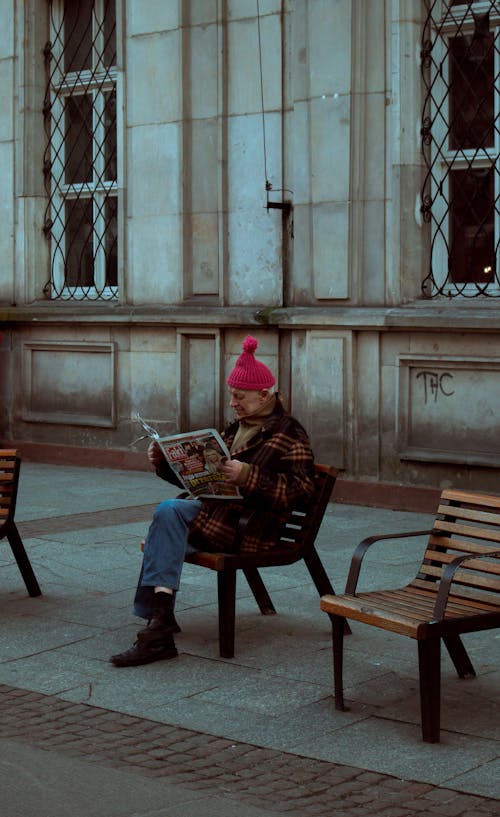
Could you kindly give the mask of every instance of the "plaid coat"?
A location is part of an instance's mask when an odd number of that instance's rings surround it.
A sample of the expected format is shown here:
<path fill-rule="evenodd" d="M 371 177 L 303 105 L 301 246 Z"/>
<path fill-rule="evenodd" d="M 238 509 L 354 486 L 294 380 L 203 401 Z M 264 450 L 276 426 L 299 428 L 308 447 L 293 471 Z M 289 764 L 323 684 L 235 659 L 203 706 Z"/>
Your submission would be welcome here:
<path fill-rule="evenodd" d="M 299 422 L 285 411 L 280 400 L 276 397 L 276 405 L 273 412 L 266 420 L 260 431 L 242 448 L 231 453 L 236 458 L 251 465 L 246 485 L 240 487 L 243 501 L 203 500 L 200 514 L 191 522 L 189 540 L 198 548 L 213 551 L 233 551 L 237 549 L 243 553 L 253 553 L 270 550 L 276 542 L 281 527 L 291 507 L 307 501 L 314 491 L 314 460 L 307 434 Z M 241 513 L 256 510 L 245 530 L 245 535 L 238 549 L 234 542 Z M 221 434 L 230 449 L 239 424 L 236 420 Z M 167 463 L 156 470 L 159 476 L 177 484 Z"/>

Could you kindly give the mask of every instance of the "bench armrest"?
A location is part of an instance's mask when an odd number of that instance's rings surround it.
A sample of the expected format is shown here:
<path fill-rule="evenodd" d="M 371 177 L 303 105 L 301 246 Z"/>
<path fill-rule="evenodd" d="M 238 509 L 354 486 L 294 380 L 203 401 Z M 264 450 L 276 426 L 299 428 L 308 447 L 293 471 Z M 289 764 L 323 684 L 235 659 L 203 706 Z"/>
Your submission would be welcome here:
<path fill-rule="evenodd" d="M 376 542 L 383 540 L 405 538 L 427 535 L 429 535 L 435 531 L 429 530 L 423 530 L 380 535 L 367 537 L 358 544 L 353 555 L 346 584 L 345 594 L 350 595 L 355 595 L 358 580 L 362 561 L 369 547 Z"/>
<path fill-rule="evenodd" d="M 237 526 L 233 542 L 234 545 L 240 545 L 245 535 L 246 529 L 250 522 L 257 512 L 256 509 L 241 508 L 242 511 L 239 517 Z"/>
<path fill-rule="evenodd" d="M 456 572 L 461 566 L 465 562 L 473 560 L 488 559 L 492 557 L 500 558 L 500 550 L 479 554 L 468 553 L 457 557 L 448 564 L 443 570 L 439 588 L 434 609 L 434 621 L 441 621 L 445 616 L 448 599 L 454 577 Z"/>

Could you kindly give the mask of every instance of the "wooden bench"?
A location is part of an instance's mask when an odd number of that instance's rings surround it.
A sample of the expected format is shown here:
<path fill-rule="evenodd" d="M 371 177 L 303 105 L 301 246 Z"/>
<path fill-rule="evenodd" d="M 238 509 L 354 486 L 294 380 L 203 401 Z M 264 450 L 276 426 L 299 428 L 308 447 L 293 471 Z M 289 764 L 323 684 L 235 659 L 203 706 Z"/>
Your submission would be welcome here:
<path fill-rule="evenodd" d="M 42 594 L 14 520 L 17 497 L 20 467 L 20 458 L 15 449 L 0 449 L 0 539 L 7 538 L 30 596 L 34 597 Z"/>
<path fill-rule="evenodd" d="M 367 537 L 354 551 L 344 596 L 324 595 L 319 607 L 331 617 L 335 705 L 338 710 L 345 710 L 343 694 L 343 624 L 347 618 L 417 639 L 418 648 L 422 736 L 425 742 L 438 742 L 440 738 L 440 646 L 442 638 L 460 678 L 475 676 L 475 671 L 459 635 L 500 626 L 500 497 L 477 494 L 458 490 L 443 490 L 432 530 Z M 356 592 L 363 557 L 375 541 L 428 535 L 428 541 L 420 569 L 413 581 L 399 589 Z"/>
<path fill-rule="evenodd" d="M 338 470 L 330 466 L 315 464 L 315 492 L 307 508 L 292 511 L 276 547 L 271 551 L 253 555 L 218 553 L 200 551 L 185 558 L 187 563 L 210 569 L 217 573 L 218 597 L 219 647 L 221 657 L 230 658 L 234 657 L 236 580 L 238 570 L 242 571 L 250 587 L 261 613 L 267 615 L 277 613 L 259 572 L 259 568 L 290 565 L 303 559 L 308 569 L 319 595 L 335 593 L 315 547 L 315 540 L 334 487 Z M 238 536 L 243 536 L 245 526 L 251 517 L 242 517 Z"/>

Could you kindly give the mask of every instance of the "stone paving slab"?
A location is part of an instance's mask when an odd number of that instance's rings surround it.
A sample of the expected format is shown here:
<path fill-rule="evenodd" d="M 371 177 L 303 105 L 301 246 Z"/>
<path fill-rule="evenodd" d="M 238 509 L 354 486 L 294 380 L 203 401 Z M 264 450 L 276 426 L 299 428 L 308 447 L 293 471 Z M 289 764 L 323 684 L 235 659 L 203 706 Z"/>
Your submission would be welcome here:
<path fill-rule="evenodd" d="M 17 526 L 23 538 L 42 537 L 47 534 L 79 530 L 83 528 L 100 528 L 110 525 L 115 527 L 118 519 L 121 524 L 129 524 L 133 522 L 143 522 L 151 517 L 157 503 L 153 503 L 117 509 L 86 512 L 61 516 L 49 517 L 18 522 Z"/>
<path fill-rule="evenodd" d="M 110 711 L 0 684 L 0 771 L 3 803 L 13 802 L 17 786 L 25 787 L 24 810 L 14 811 L 15 803 L 1 812 L 7 817 L 49 817 L 49 812 L 40 810 L 41 793 L 57 786 L 59 808 L 50 811 L 50 817 L 78 816 L 80 799 L 87 805 L 87 817 L 153 813 L 151 799 L 153 787 L 144 786 L 144 779 L 170 784 L 159 794 L 168 802 L 158 803 L 159 790 L 154 788 L 155 815 L 220 816 L 238 813 L 239 817 L 282 815 L 293 817 L 332 815 L 336 817 L 462 817 L 498 817 L 498 801 L 393 776 L 365 771 L 350 765 L 344 765 L 272 750 Z M 38 800 L 32 802 L 32 787 L 39 756 L 25 757 L 22 775 L 12 782 L 12 769 L 16 767 L 16 744 L 45 751 L 45 782 L 37 781 Z M 67 774 L 72 768 L 70 761 L 79 759 L 93 765 L 94 771 L 86 767 L 82 785 L 82 766 L 78 767 L 78 786 L 71 788 L 66 777 L 52 778 L 51 769 L 60 767 L 62 754 Z M 137 781 L 126 777 L 127 797 L 131 798 L 130 810 L 123 811 L 123 778 L 106 773 L 106 769 L 137 775 Z M 74 799 L 71 810 L 59 810 L 65 792 Z M 95 810 L 95 794 L 100 800 L 100 810 Z"/>

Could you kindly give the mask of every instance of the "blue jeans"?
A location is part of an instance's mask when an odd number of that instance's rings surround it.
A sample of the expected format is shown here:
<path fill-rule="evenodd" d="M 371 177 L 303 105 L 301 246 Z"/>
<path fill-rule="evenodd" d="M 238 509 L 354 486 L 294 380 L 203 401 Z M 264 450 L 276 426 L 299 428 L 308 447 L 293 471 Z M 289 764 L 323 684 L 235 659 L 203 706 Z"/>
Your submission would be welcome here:
<path fill-rule="evenodd" d="M 155 510 L 145 541 L 144 556 L 134 601 L 134 613 L 138 616 L 148 619 L 153 615 L 154 586 L 163 586 L 178 591 L 185 556 L 196 549 L 188 542 L 189 524 L 198 514 L 201 508 L 201 501 L 194 499 L 170 499 L 159 504 Z"/>

